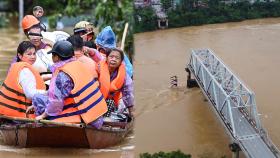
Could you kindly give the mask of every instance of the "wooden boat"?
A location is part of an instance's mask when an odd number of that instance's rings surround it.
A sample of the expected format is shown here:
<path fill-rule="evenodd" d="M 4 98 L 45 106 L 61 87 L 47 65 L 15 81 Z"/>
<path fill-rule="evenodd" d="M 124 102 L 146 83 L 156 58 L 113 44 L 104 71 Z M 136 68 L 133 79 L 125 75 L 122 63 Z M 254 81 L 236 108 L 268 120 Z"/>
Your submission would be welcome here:
<path fill-rule="evenodd" d="M 125 137 L 133 130 L 134 120 L 135 119 L 131 118 L 126 122 L 105 122 L 101 129 L 97 129 L 91 126 L 86 126 L 82 124 L 59 123 L 51 121 L 45 120 L 36 121 L 32 119 L 22 118 L 17 118 L 0 115 L 0 134 L 3 138 L 4 144 L 9 145 L 20 147 L 65 147 L 86 148 L 97 149 L 106 148 L 117 144 L 124 140 Z M 128 23 L 126 23 L 121 43 L 121 49 L 124 49 L 125 40 L 128 28 Z M 2 85 L 1 81 L 0 85 Z"/>
<path fill-rule="evenodd" d="M 105 122 L 100 130 L 93 127 L 89 126 L 85 126 L 82 124 L 52 123 L 52 121 L 43 120 L 39 122 L 34 120 L 26 119 L 21 119 L 15 123 L 14 119 L 12 120 L 7 117 L 0 116 L 1 120 L 0 130 L 3 140 L 5 144 L 10 145 L 21 147 L 65 147 L 86 148 L 97 149 L 109 147 L 120 143 L 133 128 L 133 119 L 131 119 L 127 122 L 120 122 L 116 123 L 112 122 Z"/>

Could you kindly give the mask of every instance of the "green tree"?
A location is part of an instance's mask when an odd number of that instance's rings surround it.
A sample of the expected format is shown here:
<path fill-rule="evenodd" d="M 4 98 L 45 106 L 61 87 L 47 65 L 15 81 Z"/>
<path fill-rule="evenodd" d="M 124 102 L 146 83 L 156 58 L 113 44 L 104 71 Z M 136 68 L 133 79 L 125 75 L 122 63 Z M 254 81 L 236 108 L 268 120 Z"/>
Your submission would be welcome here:
<path fill-rule="evenodd" d="M 135 8 L 134 16 L 135 20 L 135 24 L 134 29 L 137 34 L 137 32 L 152 31 L 157 29 L 156 19 L 157 20 L 156 16 L 152 8 L 153 7 L 146 7 L 142 8 Z"/>
<path fill-rule="evenodd" d="M 157 153 L 152 154 L 148 153 L 142 153 L 140 154 L 140 158 L 191 158 L 191 155 L 190 154 L 186 154 L 182 152 L 179 150 L 175 151 L 169 152 L 163 152 L 161 151 Z"/>
<path fill-rule="evenodd" d="M 168 9 L 172 7 L 172 4 L 170 0 L 161 0 L 162 5 L 165 10 L 170 10 Z"/>
<path fill-rule="evenodd" d="M 26 11 L 29 13 L 32 13 L 32 10 L 34 6 L 39 5 L 43 7 L 47 15 L 61 14 L 69 16 L 76 16 L 85 13 L 88 9 L 92 9 L 94 3 L 97 3 L 93 0 L 44 0 L 46 1 L 38 0 L 35 0 L 31 1 L 25 1 L 25 5 L 29 6 Z"/>
<path fill-rule="evenodd" d="M 101 30 L 106 26 L 110 25 L 115 33 L 116 33 L 117 39 L 120 42 L 123 32 L 125 24 L 127 21 L 129 24 L 128 33 L 125 44 L 125 49 L 130 55 L 133 51 L 133 22 L 134 24 L 133 17 L 133 0 L 96 0 L 97 5 L 94 12 L 95 17 L 98 22 L 99 30 Z"/>

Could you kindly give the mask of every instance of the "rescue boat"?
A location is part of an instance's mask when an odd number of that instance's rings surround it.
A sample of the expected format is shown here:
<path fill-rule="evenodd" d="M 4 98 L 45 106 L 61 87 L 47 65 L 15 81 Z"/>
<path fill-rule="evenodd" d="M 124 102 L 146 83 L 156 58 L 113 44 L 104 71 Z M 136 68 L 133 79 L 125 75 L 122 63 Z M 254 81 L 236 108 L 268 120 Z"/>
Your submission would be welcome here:
<path fill-rule="evenodd" d="M 122 142 L 127 135 L 133 130 L 133 124 L 134 120 L 130 117 L 127 122 L 104 122 L 103 126 L 99 129 L 93 127 L 88 125 L 81 124 L 61 123 L 45 120 L 36 121 L 32 119 L 12 118 L 5 116 L 0 116 L 0 133 L 2 137 L 4 144 L 23 148 L 24 147 L 64 147 L 83 148 L 98 149 L 110 147 L 118 144 Z"/>
<path fill-rule="evenodd" d="M 37 121 L 33 119 L 23 118 L 7 117 L 9 116 L 0 115 L 0 139 L 3 139 L 4 144 L 18 147 L 22 148 L 29 147 L 68 147 L 79 148 L 100 149 L 110 147 L 116 145 L 120 143 L 124 140 L 127 135 L 133 131 L 134 119 L 129 117 L 126 122 L 113 122 L 105 121 L 103 125 L 100 129 L 95 128 L 89 125 L 82 124 L 61 123 L 47 120 L 43 120 Z M 123 35 L 121 44 L 121 48 L 124 49 L 125 38 L 127 33 L 128 27 L 128 23 L 126 23 Z M 46 37 L 51 36 L 47 34 Z M 0 85 L 2 84 L 0 80 Z"/>

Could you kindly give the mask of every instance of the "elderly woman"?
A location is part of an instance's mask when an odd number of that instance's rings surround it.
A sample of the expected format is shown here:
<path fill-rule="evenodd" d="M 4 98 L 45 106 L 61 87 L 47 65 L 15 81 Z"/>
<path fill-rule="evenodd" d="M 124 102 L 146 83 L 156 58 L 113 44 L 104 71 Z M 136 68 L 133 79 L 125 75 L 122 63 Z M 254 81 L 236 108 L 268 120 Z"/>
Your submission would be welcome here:
<path fill-rule="evenodd" d="M 111 27 L 112 26 L 106 26 L 97 36 L 95 40 L 96 46 L 98 51 L 105 57 L 106 57 L 106 53 L 107 55 L 111 48 L 112 49 L 116 48 L 116 36 Z M 127 56 L 126 56 L 124 52 L 124 60 L 126 72 L 131 78 L 133 74 L 133 67 Z M 90 56 L 90 51 L 89 54 Z"/>
<path fill-rule="evenodd" d="M 126 72 L 124 62 L 123 63 L 124 58 L 124 54 L 120 49 L 114 48 L 107 54 L 107 59 L 105 60 L 101 60 L 97 66 L 96 68 L 98 73 L 98 77 L 100 84 L 100 89 L 103 95 L 106 100 L 108 108 L 108 112 L 105 114 L 106 118 L 110 116 L 111 112 L 115 111 L 121 107 L 119 106 L 124 106 L 129 109 L 128 110 L 130 115 L 132 116 L 132 112 L 134 104 L 133 85 L 132 79 L 131 78 Z M 121 98 L 122 100 L 124 102 L 121 102 Z M 120 105 L 120 104 L 124 104 L 125 105 Z"/>
<path fill-rule="evenodd" d="M 103 58 L 106 58 L 107 54 L 109 53 L 111 49 L 115 49 L 116 47 L 116 38 L 115 34 L 110 26 L 106 26 L 97 36 L 97 37 L 95 40 L 97 48 L 98 52 L 99 51 Z M 124 61 L 127 74 L 131 77 L 133 76 L 133 67 L 130 61 L 124 52 Z M 100 58 L 96 56 L 96 50 L 94 49 L 86 49 L 86 50 L 91 58 L 96 62 L 98 62 L 98 60 L 96 59 Z"/>
<path fill-rule="evenodd" d="M 35 46 L 29 41 L 24 41 L 19 44 L 17 51 L 17 61 L 12 65 L 8 74 L 0 90 L 0 114 L 17 117 L 28 117 L 25 112 L 27 107 L 31 105 L 31 101 L 35 94 L 42 94 L 46 93 L 45 89 L 45 85 L 43 80 L 37 70 L 33 68 L 32 63 L 33 65 L 36 59 Z"/>

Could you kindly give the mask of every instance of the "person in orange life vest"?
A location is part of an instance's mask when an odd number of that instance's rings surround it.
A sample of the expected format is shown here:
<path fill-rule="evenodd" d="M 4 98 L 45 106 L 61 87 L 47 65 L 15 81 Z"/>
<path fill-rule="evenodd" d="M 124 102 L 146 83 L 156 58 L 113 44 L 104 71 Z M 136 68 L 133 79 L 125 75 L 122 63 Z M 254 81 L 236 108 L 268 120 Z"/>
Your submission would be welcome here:
<path fill-rule="evenodd" d="M 45 119 L 61 122 L 79 123 L 83 121 L 87 124 L 95 123 L 100 121 L 100 116 L 107 112 L 107 106 L 105 101 L 98 87 L 99 85 L 98 81 L 94 78 L 91 72 L 87 69 L 85 65 L 79 61 L 75 60 L 74 55 L 74 51 L 73 47 L 71 43 L 67 41 L 59 41 L 55 43 L 53 49 L 48 53 L 52 53 L 53 57 L 54 64 L 51 70 L 53 73 L 53 77 L 51 81 L 48 95 L 35 95 L 33 99 L 33 107 L 26 112 L 30 111 L 35 108 L 36 120 Z"/>
<path fill-rule="evenodd" d="M 29 41 L 24 41 L 19 44 L 17 51 L 17 61 L 12 65 L 8 74 L 0 90 L 0 113 L 5 115 L 19 117 L 29 117 L 25 113 L 26 107 L 31 105 L 31 101 L 35 94 L 44 94 L 46 93 L 43 79 L 40 76 L 39 72 L 35 70 L 32 66 L 36 59 L 35 46 Z"/>
<path fill-rule="evenodd" d="M 106 27 L 102 29 L 102 30 L 97 36 L 95 40 L 97 46 L 97 50 L 105 57 L 106 57 L 106 53 L 107 55 L 111 48 L 112 49 L 116 48 L 116 38 L 115 34 L 110 26 L 106 26 Z M 126 69 L 126 71 L 129 75 L 131 78 L 133 75 L 133 67 L 129 59 L 124 52 L 124 61 Z M 87 50 L 89 50 L 88 52 L 89 56 L 93 58 L 93 60 L 95 60 L 93 51 L 90 51 L 90 49 Z"/>
<path fill-rule="evenodd" d="M 96 68 L 98 73 L 98 77 L 100 84 L 100 89 L 103 95 L 106 100 L 108 108 L 108 112 L 105 114 L 106 118 L 110 116 L 110 112 L 116 111 L 119 105 L 120 101 L 121 98 L 126 108 L 128 108 L 129 113 L 132 117 L 133 106 L 134 106 L 133 84 L 131 77 L 126 73 L 125 66 L 123 62 L 124 56 L 123 52 L 120 49 L 114 48 L 107 55 L 107 59 L 105 60 L 101 60 L 98 64 Z"/>
<path fill-rule="evenodd" d="M 96 79 L 97 77 L 97 72 L 96 74 L 95 63 L 96 65 L 95 61 L 94 61 L 90 58 L 86 56 L 85 56 L 84 52 L 83 48 L 84 50 L 84 43 L 82 38 L 78 35 L 73 35 L 69 37 L 68 36 L 67 41 L 68 41 L 73 45 L 74 51 L 74 52 L 76 59 L 80 61 L 86 65 L 86 67 L 90 69 L 90 70 L 93 74 Z"/>

